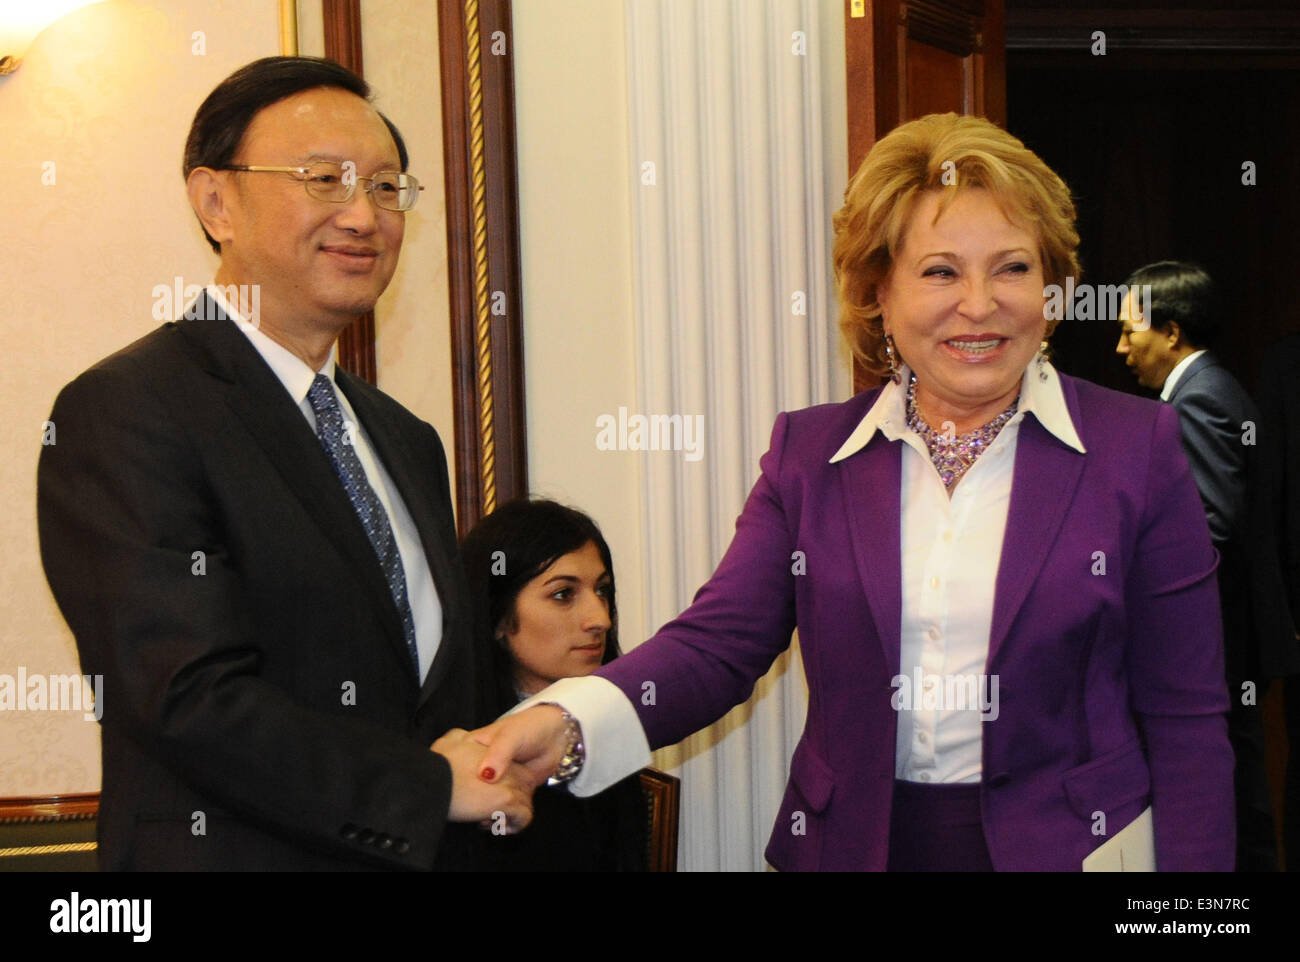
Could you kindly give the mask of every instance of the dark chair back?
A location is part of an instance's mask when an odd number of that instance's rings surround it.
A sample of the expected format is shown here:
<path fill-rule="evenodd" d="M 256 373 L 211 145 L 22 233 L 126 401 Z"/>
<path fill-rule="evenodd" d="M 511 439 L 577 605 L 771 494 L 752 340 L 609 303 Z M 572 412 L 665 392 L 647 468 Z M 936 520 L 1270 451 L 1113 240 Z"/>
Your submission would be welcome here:
<path fill-rule="evenodd" d="M 675 872 L 677 868 L 677 849 L 679 814 L 680 779 L 651 768 L 644 768 L 639 773 L 641 785 L 647 801 L 647 816 L 649 820 L 647 870 L 651 872 Z"/>

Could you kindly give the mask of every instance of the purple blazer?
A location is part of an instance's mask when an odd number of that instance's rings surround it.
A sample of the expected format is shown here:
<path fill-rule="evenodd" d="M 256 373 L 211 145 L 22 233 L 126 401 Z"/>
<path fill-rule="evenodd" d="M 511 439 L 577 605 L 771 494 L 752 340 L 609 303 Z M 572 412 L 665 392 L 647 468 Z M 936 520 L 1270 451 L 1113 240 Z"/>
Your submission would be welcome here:
<path fill-rule="evenodd" d="M 996 869 L 1078 871 L 1085 856 L 1152 804 L 1159 870 L 1233 870 L 1235 849 L 1234 801 L 1215 554 L 1172 408 L 1061 375 L 1063 396 L 1087 455 L 1062 444 L 1030 415 L 1021 423 L 1005 538 L 997 578 L 986 674 L 999 676 L 1000 714 L 983 726 L 981 802 L 986 841 Z M 797 629 L 809 691 L 808 716 L 765 856 L 781 870 L 884 870 L 887 864 L 897 719 L 890 680 L 900 673 L 900 445 L 877 433 L 862 450 L 836 464 L 827 463 L 877 399 L 878 388 L 842 402 L 779 415 L 729 550 L 688 609 L 641 646 L 599 670 L 633 702 L 652 748 L 675 743 L 743 702 Z M 643 682 L 655 684 L 654 705 L 643 704 Z M 794 552 L 803 551 L 807 573 L 795 574 Z"/>

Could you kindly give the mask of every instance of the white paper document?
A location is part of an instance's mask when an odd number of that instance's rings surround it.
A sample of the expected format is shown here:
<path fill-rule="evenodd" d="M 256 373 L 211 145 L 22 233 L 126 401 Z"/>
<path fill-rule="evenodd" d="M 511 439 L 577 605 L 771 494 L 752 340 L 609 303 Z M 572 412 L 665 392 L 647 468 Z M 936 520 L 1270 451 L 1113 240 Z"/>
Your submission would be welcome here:
<path fill-rule="evenodd" d="M 1152 808 L 1148 807 L 1132 822 L 1086 857 L 1083 861 L 1081 869 L 1085 872 L 1156 872 Z"/>

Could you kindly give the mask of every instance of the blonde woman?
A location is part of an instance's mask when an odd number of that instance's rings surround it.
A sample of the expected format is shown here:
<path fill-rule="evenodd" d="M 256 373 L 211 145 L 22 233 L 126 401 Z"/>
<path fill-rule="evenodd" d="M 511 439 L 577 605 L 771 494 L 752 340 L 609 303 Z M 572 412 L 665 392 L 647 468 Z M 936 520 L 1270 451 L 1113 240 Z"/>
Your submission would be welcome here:
<path fill-rule="evenodd" d="M 807 719 L 766 855 L 774 867 L 790 870 L 1080 870 L 1085 858 L 1150 809 L 1156 867 L 1166 870 L 1232 870 L 1234 848 L 1232 777 L 1214 552 L 1171 409 L 1057 373 L 1041 351 L 1054 326 L 1044 309 L 1046 287 L 1077 273 L 1075 211 L 1064 182 L 1021 142 L 985 120 L 948 114 L 905 123 L 876 144 L 852 180 L 834 225 L 842 329 L 857 358 L 890 380 L 843 403 L 780 414 L 728 553 L 688 610 L 635 650 L 587 678 L 564 680 L 531 698 L 528 708 L 476 734 L 490 746 L 481 774 L 492 782 L 514 757 L 542 776 L 557 769 L 580 795 L 643 765 L 649 748 L 675 743 L 743 701 L 797 629 L 810 693 Z M 654 682 L 653 705 L 641 698 L 645 683 Z"/>

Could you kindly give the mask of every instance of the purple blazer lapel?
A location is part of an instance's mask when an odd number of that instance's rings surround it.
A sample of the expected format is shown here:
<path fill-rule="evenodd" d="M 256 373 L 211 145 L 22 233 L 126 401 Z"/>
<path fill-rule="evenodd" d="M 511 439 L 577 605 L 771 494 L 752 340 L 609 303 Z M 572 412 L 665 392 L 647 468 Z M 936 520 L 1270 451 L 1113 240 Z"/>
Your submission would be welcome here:
<path fill-rule="evenodd" d="M 992 663 L 1055 543 L 1083 472 L 1086 457 L 1057 439 L 1031 415 L 1021 422 L 1018 439 L 1012 491 L 996 583 L 988 660 Z M 1063 382 L 1066 401 L 1077 431 L 1080 423 L 1077 411 L 1077 400 L 1071 387 Z M 1078 562 L 1083 566 L 1089 559 L 1083 556 Z"/>
<path fill-rule="evenodd" d="M 901 619 L 901 444 L 890 442 L 878 432 L 865 448 L 839 463 L 839 474 L 843 487 L 842 494 L 847 511 L 855 561 L 879 642 L 892 677 L 899 672 Z"/>
<path fill-rule="evenodd" d="M 1016 454 L 1015 477 L 996 586 L 989 652 L 990 663 L 997 654 L 1057 538 L 1083 472 L 1085 457 L 1053 436 L 1031 415 L 1021 422 Z M 856 565 L 885 661 L 894 676 L 899 671 L 901 623 L 901 466 L 902 446 L 876 434 L 865 448 L 838 464 Z M 1062 386 L 1076 431 L 1081 428 L 1073 386 L 1063 380 Z"/>

